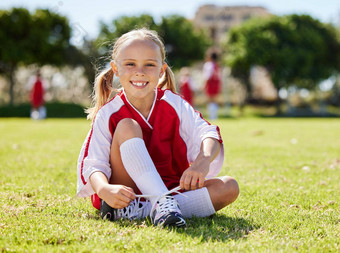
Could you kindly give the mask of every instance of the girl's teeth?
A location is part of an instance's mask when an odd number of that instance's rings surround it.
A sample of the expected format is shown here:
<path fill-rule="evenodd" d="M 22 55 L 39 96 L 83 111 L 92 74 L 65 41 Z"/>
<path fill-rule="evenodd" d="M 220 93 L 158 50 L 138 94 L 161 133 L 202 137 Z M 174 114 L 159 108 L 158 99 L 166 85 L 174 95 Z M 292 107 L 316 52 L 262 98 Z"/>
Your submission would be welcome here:
<path fill-rule="evenodd" d="M 133 82 L 133 84 L 140 87 L 141 86 L 145 85 L 147 83 L 141 82 Z"/>

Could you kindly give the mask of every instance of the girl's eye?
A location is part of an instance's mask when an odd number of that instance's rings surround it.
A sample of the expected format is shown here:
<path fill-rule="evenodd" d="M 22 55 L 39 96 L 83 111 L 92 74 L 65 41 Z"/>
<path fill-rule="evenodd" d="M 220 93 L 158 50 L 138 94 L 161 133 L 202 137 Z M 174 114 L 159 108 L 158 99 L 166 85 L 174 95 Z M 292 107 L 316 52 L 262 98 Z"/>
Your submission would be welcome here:
<path fill-rule="evenodd" d="M 151 63 L 150 63 L 145 66 L 149 66 L 154 67 L 155 65 Z"/>
<path fill-rule="evenodd" d="M 129 66 L 134 66 L 134 63 L 127 63 L 124 65 Z"/>

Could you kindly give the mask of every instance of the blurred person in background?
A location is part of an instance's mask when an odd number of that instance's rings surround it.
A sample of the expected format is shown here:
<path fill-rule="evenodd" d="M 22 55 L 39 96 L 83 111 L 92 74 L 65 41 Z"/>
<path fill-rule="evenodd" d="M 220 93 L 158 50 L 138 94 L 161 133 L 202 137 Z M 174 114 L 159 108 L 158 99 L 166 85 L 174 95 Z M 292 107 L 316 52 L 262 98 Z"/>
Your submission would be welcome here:
<path fill-rule="evenodd" d="M 185 100 L 193 106 L 194 106 L 193 102 L 194 98 L 195 86 L 192 79 L 190 72 L 190 69 L 187 67 L 183 67 L 180 71 L 180 78 L 179 83 L 180 93 Z"/>
<path fill-rule="evenodd" d="M 220 68 L 217 62 L 218 60 L 218 56 L 216 52 L 212 51 L 207 53 L 207 57 L 206 61 L 203 66 L 203 76 L 205 85 L 204 87 L 205 93 L 208 98 L 208 104 L 207 108 L 209 117 L 212 120 L 217 119 L 218 115 L 218 107 L 217 98 L 221 90 L 221 79 Z"/>
<path fill-rule="evenodd" d="M 40 69 L 36 73 L 35 81 L 34 82 L 30 92 L 31 113 L 30 114 L 31 118 L 35 120 L 40 119 L 45 119 L 46 117 L 46 109 L 44 105 L 45 104 L 44 97 L 44 89 L 41 77 Z"/>

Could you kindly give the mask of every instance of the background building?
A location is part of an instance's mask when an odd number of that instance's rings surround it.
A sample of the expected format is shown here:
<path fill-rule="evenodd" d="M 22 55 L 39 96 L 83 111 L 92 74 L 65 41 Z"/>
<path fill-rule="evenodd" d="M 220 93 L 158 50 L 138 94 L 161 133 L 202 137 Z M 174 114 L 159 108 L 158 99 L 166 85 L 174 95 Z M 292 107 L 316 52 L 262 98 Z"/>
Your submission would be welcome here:
<path fill-rule="evenodd" d="M 271 15 L 265 8 L 258 6 L 226 6 L 206 5 L 202 5 L 198 10 L 194 18 L 193 22 L 196 27 L 202 28 L 207 30 L 211 38 L 214 42 L 215 46 L 219 46 L 221 42 L 224 38 L 226 33 L 231 27 L 239 25 L 249 19 L 253 17 L 265 17 Z"/>

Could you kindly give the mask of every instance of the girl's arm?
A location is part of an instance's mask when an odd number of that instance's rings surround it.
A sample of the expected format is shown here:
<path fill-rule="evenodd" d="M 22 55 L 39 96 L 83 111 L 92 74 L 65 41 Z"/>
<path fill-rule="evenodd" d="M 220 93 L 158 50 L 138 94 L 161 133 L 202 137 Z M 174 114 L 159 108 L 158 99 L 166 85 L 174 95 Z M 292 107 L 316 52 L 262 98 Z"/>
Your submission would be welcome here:
<path fill-rule="evenodd" d="M 132 188 L 126 186 L 109 184 L 108 180 L 104 173 L 99 171 L 95 171 L 89 178 L 89 180 L 93 189 L 97 194 L 99 198 L 103 200 L 109 205 L 114 208 L 119 209 L 127 207 L 132 200 L 135 199 L 135 194 Z"/>
<path fill-rule="evenodd" d="M 217 139 L 211 138 L 205 138 L 202 142 L 199 154 L 189 168 L 184 171 L 180 180 L 180 185 L 182 189 L 187 190 L 194 190 L 198 188 L 202 188 L 204 185 L 205 178 L 209 171 L 210 164 L 216 157 L 220 151 L 221 147 L 221 143 Z"/>

